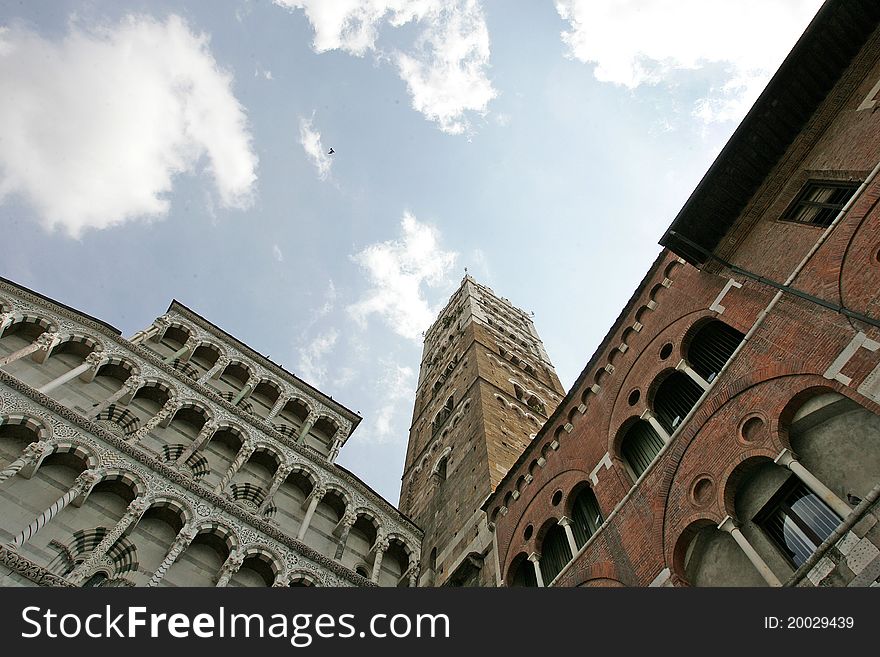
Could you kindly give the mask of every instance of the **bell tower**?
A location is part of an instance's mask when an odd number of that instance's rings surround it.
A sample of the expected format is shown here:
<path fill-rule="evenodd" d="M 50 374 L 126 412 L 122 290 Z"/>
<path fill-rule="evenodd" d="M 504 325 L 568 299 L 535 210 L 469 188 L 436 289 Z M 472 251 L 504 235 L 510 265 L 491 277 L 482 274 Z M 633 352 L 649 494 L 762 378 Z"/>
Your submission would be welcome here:
<path fill-rule="evenodd" d="M 565 393 L 529 315 L 467 275 L 426 334 L 398 508 L 424 530 L 420 586 L 494 586 L 499 581 L 493 542 L 481 505 L 539 430 Z"/>

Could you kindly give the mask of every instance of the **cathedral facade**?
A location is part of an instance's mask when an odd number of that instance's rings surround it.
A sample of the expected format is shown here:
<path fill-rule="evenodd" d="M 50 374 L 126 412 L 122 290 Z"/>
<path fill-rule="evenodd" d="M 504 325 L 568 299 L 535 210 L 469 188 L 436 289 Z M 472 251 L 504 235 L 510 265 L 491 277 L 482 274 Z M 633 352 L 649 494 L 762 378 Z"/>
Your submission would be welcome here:
<path fill-rule="evenodd" d="M 412 586 L 417 580 L 422 531 L 356 477 L 333 462 L 361 417 L 281 368 L 176 301 L 151 326 L 126 340 L 111 326 L 16 285 L 0 279 L 0 586 Z"/>

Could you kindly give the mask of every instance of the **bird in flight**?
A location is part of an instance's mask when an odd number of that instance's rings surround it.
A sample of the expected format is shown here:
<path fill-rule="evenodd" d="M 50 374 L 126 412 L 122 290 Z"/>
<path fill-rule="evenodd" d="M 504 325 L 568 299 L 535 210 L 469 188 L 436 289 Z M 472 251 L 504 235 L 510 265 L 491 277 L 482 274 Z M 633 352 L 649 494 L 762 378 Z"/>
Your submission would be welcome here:
<path fill-rule="evenodd" d="M 335 153 L 334 149 L 331 147 L 328 152 L 328 155 L 331 155 Z"/>

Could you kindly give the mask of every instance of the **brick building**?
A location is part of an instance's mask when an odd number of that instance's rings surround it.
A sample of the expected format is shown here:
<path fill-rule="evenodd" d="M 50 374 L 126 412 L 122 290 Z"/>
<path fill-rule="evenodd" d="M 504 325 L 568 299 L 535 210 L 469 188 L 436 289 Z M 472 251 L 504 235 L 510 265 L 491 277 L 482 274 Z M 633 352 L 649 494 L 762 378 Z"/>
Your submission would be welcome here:
<path fill-rule="evenodd" d="M 827 1 L 663 236 L 661 252 L 568 393 L 482 506 L 497 545 L 498 567 L 504 585 L 573 586 L 746 585 L 876 585 L 880 574 L 880 512 L 876 501 L 880 488 L 880 182 L 880 4 L 868 1 Z"/>

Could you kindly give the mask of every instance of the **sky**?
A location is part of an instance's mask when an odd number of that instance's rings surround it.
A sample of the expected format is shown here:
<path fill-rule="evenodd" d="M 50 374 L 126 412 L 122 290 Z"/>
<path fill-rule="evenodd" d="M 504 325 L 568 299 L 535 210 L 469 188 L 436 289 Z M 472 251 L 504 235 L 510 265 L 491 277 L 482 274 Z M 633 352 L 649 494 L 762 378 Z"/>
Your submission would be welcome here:
<path fill-rule="evenodd" d="M 467 272 L 524 310 L 534 312 L 536 327 L 566 389 L 572 384 L 659 251 L 657 241 L 821 4 L 818 0 L 235 0 L 227 2 L 2 0 L 0 9 L 0 275 L 113 324 L 127 336 L 147 326 L 176 299 L 364 417 L 337 460 L 396 505 L 425 330 Z"/>

